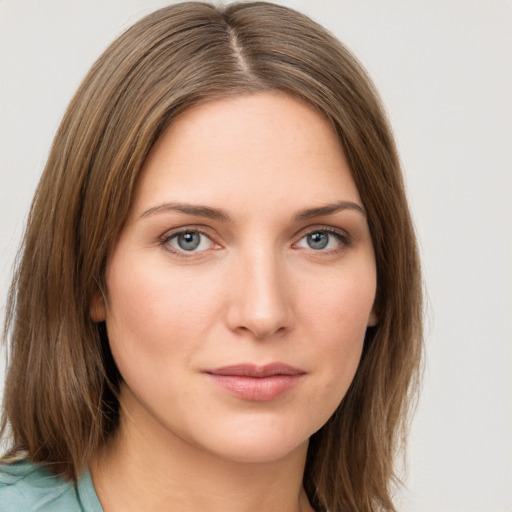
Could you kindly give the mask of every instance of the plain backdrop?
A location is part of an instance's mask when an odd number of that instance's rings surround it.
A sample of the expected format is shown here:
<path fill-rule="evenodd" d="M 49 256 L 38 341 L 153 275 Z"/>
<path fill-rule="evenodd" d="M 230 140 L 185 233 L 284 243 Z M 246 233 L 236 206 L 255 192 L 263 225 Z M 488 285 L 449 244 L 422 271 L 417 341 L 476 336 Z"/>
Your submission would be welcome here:
<path fill-rule="evenodd" d="M 512 2 L 508 0 L 314 0 L 291 0 L 278 2 L 302 10 L 331 30 L 352 49 L 369 71 L 381 93 L 395 131 L 421 247 L 428 302 L 426 317 L 427 356 L 422 396 L 412 428 L 407 489 L 398 496 L 399 509 L 408 512 L 512 512 L 512 155 Z M 71 96 L 91 64 L 114 37 L 146 13 L 171 2 L 158 0 L 0 0 L 0 307 L 3 314 L 9 277 L 29 205 L 60 119 Z"/>

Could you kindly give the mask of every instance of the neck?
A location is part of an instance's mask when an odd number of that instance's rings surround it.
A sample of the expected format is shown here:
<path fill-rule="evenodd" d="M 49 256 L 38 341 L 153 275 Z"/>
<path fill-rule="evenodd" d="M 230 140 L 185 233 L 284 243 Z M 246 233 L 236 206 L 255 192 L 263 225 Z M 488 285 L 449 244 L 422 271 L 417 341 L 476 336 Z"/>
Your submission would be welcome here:
<path fill-rule="evenodd" d="M 302 481 L 307 448 L 307 444 L 302 445 L 282 459 L 256 463 L 228 460 L 191 444 L 161 426 L 149 428 L 122 411 L 119 430 L 114 441 L 91 461 L 90 469 L 97 494 L 105 512 L 157 511 L 162 512 L 179 510 L 183 512 L 209 511 L 214 512 L 262 512 L 266 511 L 295 512 L 312 511 L 302 485 Z"/>

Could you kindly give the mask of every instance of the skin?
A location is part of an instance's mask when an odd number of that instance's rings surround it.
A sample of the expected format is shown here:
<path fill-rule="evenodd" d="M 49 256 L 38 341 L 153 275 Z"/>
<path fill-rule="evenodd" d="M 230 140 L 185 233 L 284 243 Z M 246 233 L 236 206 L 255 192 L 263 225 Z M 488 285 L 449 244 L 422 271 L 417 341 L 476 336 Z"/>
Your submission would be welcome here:
<path fill-rule="evenodd" d="M 367 326 L 375 324 L 376 271 L 372 243 L 363 207 L 342 147 L 329 122 L 312 107 L 282 93 L 268 92 L 217 100 L 191 108 L 171 124 L 151 150 L 141 172 L 130 214 L 107 268 L 108 303 L 97 299 L 90 310 L 94 321 L 106 320 L 113 355 L 124 380 L 121 391 L 121 425 L 115 442 L 90 465 L 94 483 L 105 511 L 285 511 L 312 510 L 301 486 L 309 437 L 327 421 L 342 400 L 357 370 Z M 275 362 L 285 363 L 303 372 L 291 388 L 273 399 L 257 401 L 235 396 L 218 383 L 204 370 L 242 363 L 263 365 Z M 193 250 L 182 250 L 183 231 L 194 237 L 198 229 L 200 244 Z M 311 243 L 319 240 L 328 243 L 324 248 Z"/>

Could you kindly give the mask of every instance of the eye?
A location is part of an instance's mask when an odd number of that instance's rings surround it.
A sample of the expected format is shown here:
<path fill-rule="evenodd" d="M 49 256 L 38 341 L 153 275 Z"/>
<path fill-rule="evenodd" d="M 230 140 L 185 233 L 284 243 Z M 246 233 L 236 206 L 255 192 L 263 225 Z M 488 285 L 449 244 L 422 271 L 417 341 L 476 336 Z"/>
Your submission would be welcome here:
<path fill-rule="evenodd" d="M 301 238 L 295 245 L 296 247 L 300 248 L 311 249 L 315 251 L 325 251 L 334 250 L 344 245 L 348 245 L 348 240 L 346 236 L 333 230 L 327 230 L 318 230 L 310 232 Z"/>
<path fill-rule="evenodd" d="M 188 253 L 199 252 L 212 248 L 214 244 L 210 238 L 205 234 L 196 230 L 187 230 L 170 235 L 163 240 L 163 244 L 174 252 L 184 252 Z"/>

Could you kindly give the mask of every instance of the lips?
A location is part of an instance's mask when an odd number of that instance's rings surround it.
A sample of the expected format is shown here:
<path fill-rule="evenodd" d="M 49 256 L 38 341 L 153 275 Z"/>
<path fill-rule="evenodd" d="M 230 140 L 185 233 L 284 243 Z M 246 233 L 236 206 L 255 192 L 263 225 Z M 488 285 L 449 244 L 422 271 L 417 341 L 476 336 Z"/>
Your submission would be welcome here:
<path fill-rule="evenodd" d="M 267 365 L 261 366 L 250 364 L 243 364 L 227 366 L 204 370 L 203 373 L 211 379 L 224 390 L 242 400 L 262 402 L 276 399 L 287 393 L 301 381 L 305 374 L 303 370 L 281 363 L 272 363 Z"/>

